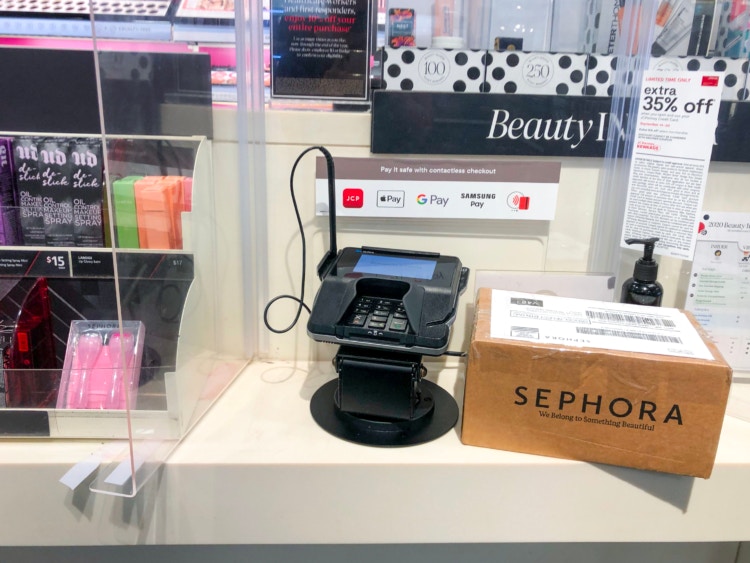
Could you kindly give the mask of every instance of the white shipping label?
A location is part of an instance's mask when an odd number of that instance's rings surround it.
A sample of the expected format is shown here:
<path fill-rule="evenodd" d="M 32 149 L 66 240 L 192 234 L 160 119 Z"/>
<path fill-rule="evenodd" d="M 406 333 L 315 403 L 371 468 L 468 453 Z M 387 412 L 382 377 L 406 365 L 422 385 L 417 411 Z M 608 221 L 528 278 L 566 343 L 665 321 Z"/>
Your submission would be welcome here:
<path fill-rule="evenodd" d="M 713 360 L 713 356 L 697 331 L 685 314 L 677 309 L 641 306 L 498 290 L 493 290 L 492 295 L 490 337 L 501 339 L 509 339 L 577 347 L 587 347 Z"/>

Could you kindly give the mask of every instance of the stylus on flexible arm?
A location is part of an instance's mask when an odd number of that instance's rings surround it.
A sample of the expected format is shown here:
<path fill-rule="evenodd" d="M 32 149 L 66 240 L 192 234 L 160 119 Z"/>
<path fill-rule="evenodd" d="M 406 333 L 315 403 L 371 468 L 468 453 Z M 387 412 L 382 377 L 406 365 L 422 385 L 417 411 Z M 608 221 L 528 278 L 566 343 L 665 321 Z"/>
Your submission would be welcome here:
<path fill-rule="evenodd" d="M 280 334 L 288 332 L 295 326 L 303 309 L 310 311 L 309 307 L 304 302 L 304 290 L 306 279 L 306 241 L 303 227 L 294 191 L 294 178 L 297 166 L 305 155 L 314 150 L 320 151 L 325 156 L 327 171 L 329 210 L 329 248 L 318 265 L 317 272 L 321 280 L 331 271 L 337 256 L 335 194 L 335 170 L 333 158 L 329 151 L 324 146 L 311 146 L 299 154 L 293 165 L 290 175 L 290 192 L 301 238 L 302 248 L 301 288 L 299 297 L 291 295 L 279 295 L 269 301 L 264 310 L 263 316 L 265 326 L 274 333 Z M 278 329 L 271 326 L 268 319 L 268 313 L 271 306 L 280 299 L 290 299 L 298 303 L 298 309 L 291 323 L 283 329 Z"/>
<path fill-rule="evenodd" d="M 336 210 L 335 181 L 335 169 L 332 156 L 326 148 L 321 146 L 314 147 L 323 153 L 326 161 L 327 171 L 328 191 L 329 213 L 329 249 L 324 256 L 318 265 L 317 271 L 318 275 L 321 280 L 329 273 L 337 256 Z"/>

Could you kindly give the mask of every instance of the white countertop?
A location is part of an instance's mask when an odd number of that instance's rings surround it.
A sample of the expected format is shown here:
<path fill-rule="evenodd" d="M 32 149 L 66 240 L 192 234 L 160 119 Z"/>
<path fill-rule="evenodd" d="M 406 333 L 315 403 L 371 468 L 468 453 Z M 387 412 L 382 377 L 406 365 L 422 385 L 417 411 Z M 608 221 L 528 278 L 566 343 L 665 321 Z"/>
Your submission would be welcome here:
<path fill-rule="evenodd" d="M 71 545 L 153 543 L 184 544 L 248 544 L 540 542 L 652 542 L 737 541 L 750 539 L 750 423 L 728 415 L 725 420 L 713 475 L 706 480 L 461 445 L 457 427 L 431 443 L 402 448 L 378 448 L 347 443 L 324 432 L 313 420 L 308 408 L 311 395 L 334 375 L 331 364 L 254 363 L 244 370 L 174 452 L 161 470 L 133 500 L 91 493 L 83 486 L 72 493 L 57 481 L 67 469 L 99 446 L 95 442 L 0 441 L 0 482 L 5 484 L 0 520 L 0 545 Z M 429 377 L 460 399 L 463 386 L 463 366 L 428 365 Z"/>

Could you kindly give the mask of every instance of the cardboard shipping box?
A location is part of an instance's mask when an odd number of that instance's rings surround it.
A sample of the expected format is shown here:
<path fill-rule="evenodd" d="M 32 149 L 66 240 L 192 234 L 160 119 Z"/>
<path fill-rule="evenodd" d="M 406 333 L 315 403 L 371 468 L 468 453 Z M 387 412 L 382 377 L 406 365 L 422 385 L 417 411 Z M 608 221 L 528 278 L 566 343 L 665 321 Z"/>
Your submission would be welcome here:
<path fill-rule="evenodd" d="M 487 289 L 479 289 L 466 378 L 461 439 L 464 444 L 702 477 L 711 475 L 733 372 L 690 313 L 674 309 L 647 307 Z"/>

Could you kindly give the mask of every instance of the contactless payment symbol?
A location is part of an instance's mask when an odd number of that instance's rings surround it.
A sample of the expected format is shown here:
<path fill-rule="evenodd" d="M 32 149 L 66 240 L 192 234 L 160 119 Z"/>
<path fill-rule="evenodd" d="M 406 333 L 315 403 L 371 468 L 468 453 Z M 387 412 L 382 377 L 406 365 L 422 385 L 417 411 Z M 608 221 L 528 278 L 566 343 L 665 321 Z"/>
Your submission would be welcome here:
<path fill-rule="evenodd" d="M 525 196 L 520 192 L 515 191 L 510 193 L 507 199 L 507 204 L 511 209 L 518 210 L 529 210 L 530 196 Z"/>
<path fill-rule="evenodd" d="M 343 195 L 342 204 L 344 208 L 363 208 L 364 196 L 362 188 L 345 188 L 343 191 Z"/>
<path fill-rule="evenodd" d="M 377 206 L 382 207 L 399 208 L 404 207 L 404 201 L 405 193 L 404 191 L 390 190 L 379 190 L 377 194 Z"/>

